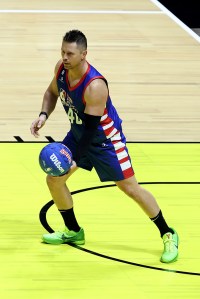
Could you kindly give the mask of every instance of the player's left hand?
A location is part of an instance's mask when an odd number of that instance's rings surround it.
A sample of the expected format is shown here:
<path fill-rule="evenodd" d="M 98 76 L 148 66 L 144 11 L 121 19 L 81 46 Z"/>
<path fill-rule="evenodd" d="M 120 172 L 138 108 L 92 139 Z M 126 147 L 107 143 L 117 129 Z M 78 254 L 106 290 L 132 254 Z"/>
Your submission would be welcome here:
<path fill-rule="evenodd" d="M 34 137 L 38 138 L 40 136 L 38 132 L 45 124 L 46 120 L 46 116 L 44 115 L 42 115 L 34 121 L 31 125 L 30 130 L 32 135 L 34 135 Z"/>

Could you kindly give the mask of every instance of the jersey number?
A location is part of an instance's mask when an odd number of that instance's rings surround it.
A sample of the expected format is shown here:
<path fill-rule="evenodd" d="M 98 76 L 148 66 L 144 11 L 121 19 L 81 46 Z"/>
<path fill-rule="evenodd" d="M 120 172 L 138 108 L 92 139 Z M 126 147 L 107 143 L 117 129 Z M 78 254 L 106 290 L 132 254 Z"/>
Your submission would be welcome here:
<path fill-rule="evenodd" d="M 68 113 L 68 117 L 71 123 L 73 124 L 75 121 L 75 124 L 80 124 L 78 125 L 82 124 L 82 121 L 78 116 L 72 109 L 73 108 L 69 108 Z"/>

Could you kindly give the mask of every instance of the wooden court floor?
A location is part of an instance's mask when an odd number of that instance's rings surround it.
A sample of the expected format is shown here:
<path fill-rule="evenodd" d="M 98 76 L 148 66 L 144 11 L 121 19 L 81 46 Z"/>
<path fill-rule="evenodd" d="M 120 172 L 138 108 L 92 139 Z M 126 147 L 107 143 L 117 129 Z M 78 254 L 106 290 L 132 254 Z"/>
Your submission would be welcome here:
<path fill-rule="evenodd" d="M 199 141 L 200 82 L 199 42 L 152 2 L 148 0 L 132 0 L 118 1 L 114 0 L 102 1 L 52 1 L 43 0 L 27 1 L 1 0 L 0 5 L 0 46 L 1 83 L 0 140 L 15 140 L 13 136 L 20 136 L 27 141 L 35 140 L 29 131 L 30 123 L 37 117 L 40 110 L 43 94 L 52 78 L 55 65 L 60 58 L 60 50 L 62 38 L 66 31 L 75 28 L 82 30 L 88 38 L 88 61 L 96 67 L 108 80 L 111 97 L 123 120 L 124 130 L 129 141 Z M 56 110 L 48 120 L 48 126 L 44 127 L 40 139 L 45 140 L 45 136 L 51 136 L 56 139 L 62 140 L 64 134 L 69 128 L 69 123 L 59 101 Z M 60 9 L 65 13 L 59 13 Z"/>
<path fill-rule="evenodd" d="M 0 299 L 26 298 L 65 299 L 121 298 L 123 297 L 144 299 L 161 298 L 177 298 L 196 299 L 200 297 L 200 249 L 199 234 L 200 152 L 200 125 L 199 112 L 200 82 L 199 39 L 161 7 L 156 0 L 126 0 L 90 1 L 36 0 L 31 2 L 23 0 L 1 0 L 0 5 L 0 53 L 1 77 L 0 142 L 1 164 L 0 197 L 1 195 Z M 60 43 L 65 32 L 75 28 L 82 30 L 88 38 L 88 61 L 96 67 L 108 80 L 112 99 L 123 121 L 123 128 L 129 142 L 128 146 L 138 181 L 156 197 L 169 224 L 177 230 L 181 238 L 179 260 L 175 263 L 168 265 L 159 263 L 162 245 L 157 229 L 137 206 L 114 186 L 112 182 L 101 184 L 94 170 L 90 173 L 79 169 L 70 180 L 69 186 L 74 195 L 76 214 L 86 233 L 86 244 L 77 248 L 68 245 L 50 246 L 41 243 L 40 237 L 46 231 L 39 218 L 40 211 L 51 199 L 45 183 L 45 176 L 38 165 L 38 154 L 47 141 L 61 141 L 70 127 L 59 102 L 54 113 L 49 119 L 38 140 L 31 136 L 29 129 L 31 123 L 39 113 L 43 94 L 52 77 L 55 64 L 60 57 Z M 53 230 L 62 229 L 63 224 L 53 204 L 42 216 Z"/>

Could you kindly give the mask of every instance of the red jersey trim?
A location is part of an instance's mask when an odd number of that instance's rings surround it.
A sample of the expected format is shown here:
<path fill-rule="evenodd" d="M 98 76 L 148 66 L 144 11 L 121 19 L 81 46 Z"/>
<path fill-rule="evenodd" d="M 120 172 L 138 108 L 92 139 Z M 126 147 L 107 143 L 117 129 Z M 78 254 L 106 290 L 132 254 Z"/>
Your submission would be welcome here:
<path fill-rule="evenodd" d="M 70 86 L 68 78 L 68 72 L 66 72 L 66 80 L 69 91 L 73 91 L 74 90 L 78 87 L 79 87 L 86 77 L 90 70 L 90 64 L 88 63 L 87 62 L 88 66 L 88 67 L 85 73 L 80 80 L 75 86 L 71 87 Z"/>
<path fill-rule="evenodd" d="M 125 148 L 125 144 L 120 140 L 116 142 L 115 141 L 114 139 L 113 141 L 111 136 L 111 141 L 114 147 L 116 155 L 124 177 L 124 179 L 126 179 L 134 175 L 134 171 L 132 167 L 130 158 L 128 154 L 128 153 Z M 120 155 L 120 153 L 122 153 L 125 152 L 125 155 Z M 117 145 L 118 143 L 118 147 Z"/>
<path fill-rule="evenodd" d="M 123 173 L 125 179 L 127 179 L 133 176 L 134 174 L 135 176 L 135 173 L 133 169 L 131 168 L 124 170 Z"/>
<path fill-rule="evenodd" d="M 59 76 L 61 72 L 61 69 L 62 71 L 64 64 L 63 66 L 63 62 L 60 66 L 56 75 L 56 76 L 57 81 Z"/>

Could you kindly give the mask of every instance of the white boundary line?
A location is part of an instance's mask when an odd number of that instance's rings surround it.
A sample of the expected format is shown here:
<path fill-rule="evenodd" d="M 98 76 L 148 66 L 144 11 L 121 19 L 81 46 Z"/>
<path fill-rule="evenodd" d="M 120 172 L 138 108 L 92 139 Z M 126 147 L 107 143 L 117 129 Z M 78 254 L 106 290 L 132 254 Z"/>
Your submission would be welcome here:
<path fill-rule="evenodd" d="M 2 9 L 1 8 L 0 13 L 12 13 L 16 14 L 21 13 L 33 13 L 38 14 L 36 13 L 43 14 L 165 14 L 167 15 L 173 20 L 183 29 L 188 33 L 197 41 L 200 43 L 200 37 L 191 29 L 186 25 L 172 13 L 164 6 L 159 2 L 156 0 L 149 0 L 153 3 L 159 8 L 162 10 L 158 11 L 138 11 L 118 10 L 45 10 L 25 9 L 14 9 L 16 10 L 8 9 Z"/>
<path fill-rule="evenodd" d="M 163 12 L 161 11 L 137 11 L 119 10 L 48 10 L 22 9 L 18 9 L 14 10 L 10 9 L 2 9 L 1 8 L 0 13 L 32 13 L 51 14 L 163 14 Z"/>
<path fill-rule="evenodd" d="M 200 36 L 199 36 L 191 29 L 186 25 L 172 13 L 164 6 L 159 2 L 156 0 L 149 0 L 153 3 L 159 8 L 174 21 L 183 29 L 188 33 L 197 41 L 200 43 Z"/>

